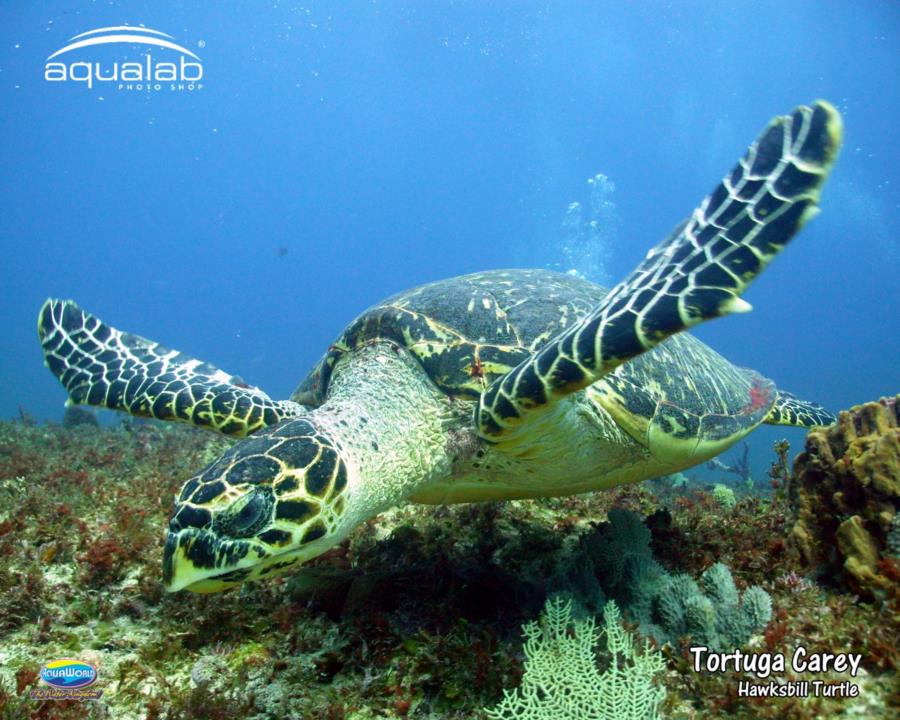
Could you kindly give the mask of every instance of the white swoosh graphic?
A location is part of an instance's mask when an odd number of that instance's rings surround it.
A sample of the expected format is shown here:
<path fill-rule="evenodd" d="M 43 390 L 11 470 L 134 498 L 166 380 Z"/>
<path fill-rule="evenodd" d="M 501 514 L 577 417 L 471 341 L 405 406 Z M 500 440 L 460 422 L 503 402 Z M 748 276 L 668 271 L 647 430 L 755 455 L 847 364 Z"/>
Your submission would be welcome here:
<path fill-rule="evenodd" d="M 189 55 L 195 59 L 200 60 L 198 56 L 180 45 L 164 40 L 137 35 L 110 35 L 110 36 L 90 38 L 73 43 L 66 46 L 57 51 L 48 57 L 47 61 L 59 55 L 72 50 L 84 47 L 96 45 L 119 43 L 141 44 L 157 46 L 175 50 Z"/>
<path fill-rule="evenodd" d="M 121 31 L 142 32 L 151 33 L 172 39 L 174 39 L 173 36 L 149 28 L 130 26 L 116 26 L 112 27 L 108 27 L 100 28 L 85 32 L 70 38 L 70 42 L 82 37 L 108 31 Z"/>

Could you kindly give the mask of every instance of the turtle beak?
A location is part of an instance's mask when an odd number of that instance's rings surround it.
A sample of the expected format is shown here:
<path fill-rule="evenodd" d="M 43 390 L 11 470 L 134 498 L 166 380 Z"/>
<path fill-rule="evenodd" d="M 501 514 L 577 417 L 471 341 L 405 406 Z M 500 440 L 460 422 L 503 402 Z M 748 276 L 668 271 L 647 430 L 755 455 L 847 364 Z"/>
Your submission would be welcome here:
<path fill-rule="evenodd" d="M 185 589 L 192 592 L 207 593 L 217 592 L 238 585 L 250 575 L 261 554 L 247 543 L 219 539 L 212 532 L 191 528 L 186 528 L 179 531 L 168 531 L 163 556 L 163 581 L 167 592 L 176 592 Z M 235 564 L 228 563 L 229 570 L 222 572 L 222 560 L 227 558 Z"/>
<path fill-rule="evenodd" d="M 199 578 L 195 578 L 196 570 L 192 564 L 187 563 L 183 552 L 179 551 L 178 533 L 169 532 L 167 534 L 163 557 L 163 582 L 167 592 L 177 592 L 189 586 Z"/>

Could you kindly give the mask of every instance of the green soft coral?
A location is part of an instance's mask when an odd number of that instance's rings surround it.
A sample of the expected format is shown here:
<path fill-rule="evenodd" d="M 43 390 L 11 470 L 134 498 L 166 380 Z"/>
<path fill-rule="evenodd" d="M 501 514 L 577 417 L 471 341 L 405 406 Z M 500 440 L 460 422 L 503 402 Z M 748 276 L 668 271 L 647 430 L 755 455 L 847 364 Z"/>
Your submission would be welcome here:
<path fill-rule="evenodd" d="M 713 498 L 720 507 L 727 511 L 731 511 L 735 506 L 737 502 L 734 491 L 729 487 L 723 484 L 715 484 L 712 493 Z"/>
<path fill-rule="evenodd" d="M 717 651 L 727 651 L 743 646 L 754 634 L 762 631 L 772 617 L 771 597 L 759 586 L 750 587 L 741 596 L 726 565 L 717 563 L 708 568 L 696 582 L 690 575 L 671 575 L 653 558 L 650 531 L 637 513 L 614 507 L 608 514 L 608 522 L 582 541 L 584 552 L 578 572 L 565 575 L 555 586 L 570 592 L 586 606 L 600 608 L 608 597 L 615 600 L 630 620 L 637 623 L 640 634 L 654 639 L 661 645 L 667 643 L 677 646 L 680 640 L 688 637 Z M 585 581 L 584 577 L 593 577 L 598 590 Z"/>
<path fill-rule="evenodd" d="M 645 644 L 640 655 L 635 649 L 633 636 L 622 627 L 620 611 L 614 601 L 608 601 L 604 609 L 602 630 L 597 628 L 594 618 L 572 621 L 570 600 L 554 597 L 547 601 L 539 623 L 530 621 L 523 626 L 525 638 L 525 670 L 521 685 L 516 691 L 506 691 L 502 703 L 485 713 L 496 720 L 655 720 L 658 716 L 658 708 L 665 696 L 665 689 L 654 682 L 654 677 L 666 668 L 662 655 Z M 605 670 L 599 670 L 596 647 L 601 637 L 605 637 L 606 654 L 603 658 Z"/>
<path fill-rule="evenodd" d="M 771 597 L 759 586 L 750 587 L 740 597 L 729 568 L 721 563 L 715 563 L 702 574 L 699 585 L 687 575 L 675 575 L 654 600 L 654 619 L 661 631 L 657 635 L 665 635 L 669 641 L 690 635 L 694 644 L 703 644 L 716 651 L 725 652 L 743 646 L 754 632 L 760 632 L 770 621 L 772 613 Z"/>

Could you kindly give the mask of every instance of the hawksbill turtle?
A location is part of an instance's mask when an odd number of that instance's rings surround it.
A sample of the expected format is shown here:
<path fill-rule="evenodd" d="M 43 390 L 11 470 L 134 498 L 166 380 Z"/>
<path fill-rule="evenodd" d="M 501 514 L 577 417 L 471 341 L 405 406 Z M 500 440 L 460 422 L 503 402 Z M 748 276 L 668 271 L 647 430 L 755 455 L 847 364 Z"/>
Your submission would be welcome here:
<path fill-rule="evenodd" d="M 834 417 L 817 404 L 796 398 L 753 370 L 737 367 L 683 331 L 704 321 L 751 308 L 739 295 L 818 209 L 819 192 L 836 158 L 842 135 L 840 114 L 827 102 L 819 101 L 774 119 L 711 194 L 621 282 L 608 290 L 576 277 L 543 270 L 503 270 L 477 273 L 423 285 L 384 300 L 357 317 L 328 349 L 289 400 L 272 400 L 266 393 L 209 364 L 108 325 L 70 301 L 48 299 L 39 313 L 38 331 L 47 366 L 65 386 L 70 401 L 122 410 L 137 416 L 185 422 L 244 438 L 185 483 L 175 502 L 164 549 L 163 576 L 167 589 L 209 592 L 272 575 L 324 553 L 362 522 L 395 505 L 408 502 L 434 504 L 566 495 L 594 491 L 680 471 L 718 455 L 763 423 L 809 427 L 833 423 Z"/>

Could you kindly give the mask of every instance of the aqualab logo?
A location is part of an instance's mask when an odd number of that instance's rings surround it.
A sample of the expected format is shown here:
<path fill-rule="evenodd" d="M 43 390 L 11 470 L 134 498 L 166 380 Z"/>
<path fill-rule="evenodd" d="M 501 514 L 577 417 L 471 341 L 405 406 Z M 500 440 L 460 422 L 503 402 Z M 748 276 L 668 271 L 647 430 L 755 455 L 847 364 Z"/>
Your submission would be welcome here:
<path fill-rule="evenodd" d="M 94 29 L 72 37 L 66 45 L 53 53 L 47 58 L 44 69 L 44 78 L 49 82 L 80 83 L 89 88 L 105 86 L 123 90 L 156 91 L 192 91 L 201 89 L 204 72 L 201 60 L 194 52 L 176 43 L 171 35 L 145 27 L 115 26 Z M 146 46 L 146 51 L 141 61 L 103 61 L 87 58 L 85 50 L 107 45 Z M 162 59 L 152 56 L 153 49 L 163 51 Z M 75 53 L 76 60 L 69 60 L 70 53 Z M 172 53 L 177 53 L 177 58 L 172 57 Z"/>

